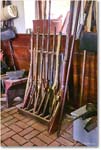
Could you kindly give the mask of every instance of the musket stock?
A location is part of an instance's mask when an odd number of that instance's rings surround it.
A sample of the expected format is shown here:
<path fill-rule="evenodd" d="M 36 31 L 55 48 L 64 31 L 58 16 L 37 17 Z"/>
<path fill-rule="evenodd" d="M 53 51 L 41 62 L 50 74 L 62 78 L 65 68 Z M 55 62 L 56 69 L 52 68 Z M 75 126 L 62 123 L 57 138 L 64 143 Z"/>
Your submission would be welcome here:
<path fill-rule="evenodd" d="M 27 110 L 34 108 L 33 107 L 33 106 L 35 99 L 35 92 L 36 86 L 35 82 L 36 76 L 35 78 L 36 73 L 35 75 L 36 71 L 35 68 L 36 70 L 35 65 L 35 51 L 36 53 L 35 49 L 36 48 L 32 49 L 32 72 L 31 77 L 32 79 L 31 80 L 32 84 L 30 92 L 29 100 L 27 106 Z M 32 42 L 35 42 L 33 41 L 34 39 L 34 37 L 33 36 Z M 33 48 L 33 47 L 32 46 L 32 48 Z"/>
<path fill-rule="evenodd" d="M 26 88 L 25 92 L 23 105 L 22 108 L 25 108 L 27 106 L 30 94 L 31 89 L 32 87 L 33 73 L 33 33 L 31 33 L 30 46 L 31 44 L 30 49 L 30 65 L 28 77 Z"/>
<path fill-rule="evenodd" d="M 42 81 L 43 83 L 42 78 L 43 64 L 43 55 L 44 45 L 45 35 L 43 32 L 42 37 L 42 49 L 40 55 L 40 75 L 39 84 L 38 93 L 36 99 L 38 101 L 40 101 L 40 103 L 36 111 L 36 113 L 39 113 L 42 102 L 42 101 L 41 97 L 42 98 L 41 94 L 42 92 Z M 39 100 L 40 98 L 41 100 Z"/>
<path fill-rule="evenodd" d="M 53 110 L 51 111 L 53 111 L 52 114 L 51 118 L 49 122 L 48 131 L 49 133 L 53 133 L 57 130 L 58 124 L 57 123 L 59 118 L 61 105 L 60 104 L 60 96 L 57 97 L 58 100 L 55 99 L 56 105 L 55 109 Z"/>
<path fill-rule="evenodd" d="M 39 98 L 37 98 L 38 90 L 38 55 L 39 41 L 39 28 L 38 28 L 36 36 L 36 46 L 35 51 L 36 49 L 35 63 L 35 99 L 33 111 L 35 112 L 37 107 Z"/>

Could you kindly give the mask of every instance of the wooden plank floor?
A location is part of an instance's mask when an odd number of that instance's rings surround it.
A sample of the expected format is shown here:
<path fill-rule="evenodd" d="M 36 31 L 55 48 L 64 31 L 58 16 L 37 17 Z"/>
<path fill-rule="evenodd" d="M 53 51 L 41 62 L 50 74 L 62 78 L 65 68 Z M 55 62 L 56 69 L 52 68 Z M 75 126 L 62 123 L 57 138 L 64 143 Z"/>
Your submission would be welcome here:
<path fill-rule="evenodd" d="M 80 143 L 73 140 L 72 135 L 72 124 L 69 125 L 60 136 L 61 137 L 57 137 L 55 133 L 51 135 L 48 134 L 47 130 L 47 126 L 43 125 L 43 124 L 38 122 L 35 120 L 22 115 L 23 114 L 19 114 L 17 107 L 11 107 L 13 108 L 3 110 L 1 113 L 1 146 L 21 146 L 25 147 L 30 146 L 28 147 L 37 146 L 44 146 L 44 147 L 48 146 L 52 147 L 63 146 L 71 147 L 69 146 L 85 146 Z"/>

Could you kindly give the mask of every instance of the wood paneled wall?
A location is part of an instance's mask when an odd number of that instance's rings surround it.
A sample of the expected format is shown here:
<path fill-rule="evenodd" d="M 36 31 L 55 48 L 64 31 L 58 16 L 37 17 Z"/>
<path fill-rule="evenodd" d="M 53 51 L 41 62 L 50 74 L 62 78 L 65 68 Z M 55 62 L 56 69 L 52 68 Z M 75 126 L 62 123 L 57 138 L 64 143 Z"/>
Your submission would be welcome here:
<path fill-rule="evenodd" d="M 15 62 L 17 69 L 23 69 L 27 70 L 29 69 L 30 57 L 30 35 L 26 34 L 18 34 L 16 38 L 12 41 L 14 52 L 14 56 Z M 12 66 L 10 51 L 8 41 L 4 41 L 3 43 L 2 41 L 2 48 L 4 52 L 7 56 L 8 61 L 7 59 L 7 61 L 8 65 Z M 65 45 L 65 36 L 62 37 L 61 51 L 63 52 Z M 39 45 L 39 49 L 41 49 L 42 42 L 42 38 L 41 38 L 42 36 L 40 35 Z M 52 42 L 53 39 L 51 34 L 50 43 L 51 43 L 50 45 L 50 49 L 52 49 L 52 44 L 53 40 Z M 45 37 L 45 46 L 44 48 L 46 49 L 47 38 L 47 34 Z M 34 38 L 34 46 L 35 48 L 35 43 L 36 43 L 35 39 L 35 35 Z M 56 39 L 56 45 L 57 43 L 57 37 Z"/>
<path fill-rule="evenodd" d="M 29 35 L 22 34 L 18 34 L 16 38 L 12 41 L 14 52 L 14 56 L 15 62 L 17 69 L 24 69 L 28 70 L 29 69 L 30 53 L 29 51 L 30 47 L 30 39 Z M 4 52 L 8 57 L 7 58 L 7 62 L 9 66 L 12 66 L 12 64 L 10 50 L 8 41 L 6 41 L 2 43 L 2 48 Z"/>
<path fill-rule="evenodd" d="M 90 52 L 87 53 L 86 66 L 85 81 L 84 85 L 84 89 L 83 104 L 84 104 L 87 102 L 93 102 L 97 100 L 97 54 Z M 16 39 L 13 40 L 14 55 L 15 61 L 17 68 L 18 69 L 23 69 L 27 70 L 29 69 L 30 57 L 30 35 L 24 34 L 18 34 L 16 38 Z M 73 95 L 73 99 L 72 101 L 75 106 L 78 106 L 79 104 L 80 93 L 81 79 L 82 68 L 83 60 L 83 51 L 80 51 L 79 48 L 79 41 L 76 41 L 75 47 L 75 51 L 73 55 L 73 83 L 74 83 L 72 87 L 74 87 L 75 88 L 71 89 L 71 95 Z M 2 43 L 2 48 L 7 56 L 8 61 L 7 59 L 9 65 L 12 66 L 10 54 L 8 43 L 7 41 Z M 65 46 L 65 36 L 62 36 L 61 52 L 64 52 Z M 52 47 L 52 35 L 51 38 L 50 50 Z M 40 39 L 40 43 L 39 50 L 41 47 L 41 41 Z M 34 40 L 34 47 L 35 45 L 35 38 Z M 41 39 L 41 36 L 40 37 Z"/>

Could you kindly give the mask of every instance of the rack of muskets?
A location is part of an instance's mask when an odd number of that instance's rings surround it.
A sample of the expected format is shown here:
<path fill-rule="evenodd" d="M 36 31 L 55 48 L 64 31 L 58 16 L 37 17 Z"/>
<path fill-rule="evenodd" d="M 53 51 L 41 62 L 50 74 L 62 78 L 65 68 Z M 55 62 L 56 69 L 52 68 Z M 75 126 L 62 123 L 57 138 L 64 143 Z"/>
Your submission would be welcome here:
<path fill-rule="evenodd" d="M 60 31 L 59 35 L 56 35 L 56 27 L 54 27 L 54 33 L 52 34 L 50 34 L 50 15 L 51 5 L 51 1 L 49 1 L 49 8 L 48 27 L 48 32 L 46 35 L 45 30 L 46 26 L 45 21 L 45 17 L 44 15 L 43 32 L 44 33 L 40 34 L 40 29 L 38 26 L 37 30 L 37 34 L 31 33 L 30 45 L 30 66 L 27 84 L 26 87 L 25 93 L 23 106 L 20 109 L 19 107 L 19 111 L 25 114 L 27 114 L 33 117 L 46 124 L 49 124 L 50 119 L 52 115 L 53 110 L 55 106 L 55 100 L 53 100 L 54 95 L 59 89 L 61 81 L 62 73 L 61 75 L 62 70 L 63 58 L 63 53 L 60 53 L 61 47 L 61 42 L 62 34 Z M 51 49 L 49 48 L 52 47 Z"/>
<path fill-rule="evenodd" d="M 44 29 L 42 35 L 40 36 L 39 32 L 39 28 L 36 34 L 32 33 L 31 36 L 30 62 L 30 66 L 27 84 L 26 87 L 23 105 L 19 110 L 22 113 L 26 113 L 24 114 L 29 115 L 47 124 L 49 133 L 53 133 L 56 129 L 59 136 L 62 122 L 64 115 L 64 110 L 66 101 L 68 96 L 68 92 L 69 88 L 68 88 L 70 72 L 71 67 L 73 58 L 73 54 L 74 50 L 75 40 L 80 37 L 81 31 L 82 31 L 87 19 L 88 14 L 90 7 L 93 2 L 94 1 L 86 1 L 86 3 L 83 11 L 85 12 L 83 13 L 84 23 L 80 24 L 79 20 L 81 9 L 81 1 L 71 1 L 70 8 L 70 13 L 67 26 L 66 41 L 64 53 L 64 57 L 61 53 L 60 54 L 62 33 L 61 32 L 57 35 L 56 34 L 56 28 L 54 28 L 53 43 L 52 49 L 50 49 L 50 9 L 49 10 L 49 16 L 48 33 L 49 34 L 45 35 L 45 26 L 44 24 Z M 35 36 L 35 47 L 33 44 L 33 39 Z M 41 48 L 39 48 L 39 39 L 41 42 Z M 49 1 L 49 8 L 52 8 L 51 7 L 51 1 Z M 70 44 L 70 39 L 72 36 L 72 41 Z M 45 45 L 45 40 L 46 42 L 46 48 Z"/>
<path fill-rule="evenodd" d="M 51 100 L 53 95 L 53 89 L 55 93 L 58 89 L 60 85 L 61 77 L 61 75 L 59 75 L 62 69 L 62 64 L 61 66 L 63 59 L 63 55 L 60 51 L 61 41 L 60 43 L 61 38 L 61 34 L 59 34 L 56 38 L 56 29 L 55 27 L 55 32 L 53 36 L 53 47 L 50 51 L 48 48 L 49 44 L 47 40 L 51 40 L 50 39 L 48 36 L 48 34 L 42 34 L 42 35 L 38 32 L 35 34 L 32 33 L 31 36 L 31 40 L 30 59 L 31 57 L 30 63 L 30 67 L 29 72 L 28 79 L 25 92 L 23 107 L 22 107 L 24 111 L 29 112 L 38 118 L 45 121 L 47 123 L 48 123 L 51 113 L 52 105 L 53 105 Z M 42 49 L 39 49 L 39 40 L 40 40 L 42 44 Z M 34 38 L 35 38 L 36 44 L 36 46 L 33 45 Z M 45 41 L 47 41 L 46 48 L 44 47 L 43 46 L 45 46 Z"/>

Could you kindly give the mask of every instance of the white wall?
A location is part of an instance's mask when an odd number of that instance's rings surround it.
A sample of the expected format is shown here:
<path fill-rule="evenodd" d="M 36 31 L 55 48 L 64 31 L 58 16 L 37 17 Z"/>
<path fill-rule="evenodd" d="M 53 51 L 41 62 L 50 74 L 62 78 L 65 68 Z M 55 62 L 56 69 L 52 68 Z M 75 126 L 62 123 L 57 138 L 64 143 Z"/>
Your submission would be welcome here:
<path fill-rule="evenodd" d="M 30 28 L 33 29 L 33 21 L 31 21 L 35 19 L 35 0 L 24 0 L 24 4 L 25 16 L 25 27 L 26 29 Z"/>
<path fill-rule="evenodd" d="M 18 10 L 18 18 L 14 19 L 14 24 L 17 30 L 17 33 L 26 33 L 25 24 L 25 16 L 24 12 L 25 14 L 24 9 L 24 0 L 12 0 L 12 3 L 16 5 Z"/>
<path fill-rule="evenodd" d="M 14 19 L 14 23 L 16 28 L 17 28 L 17 32 L 20 33 L 26 33 L 26 29 L 30 28 L 33 29 L 33 24 L 32 20 L 36 19 L 35 18 L 35 8 L 34 10 L 35 6 L 35 0 L 12 0 L 12 3 L 16 5 L 18 9 L 18 18 L 16 19 Z"/>

